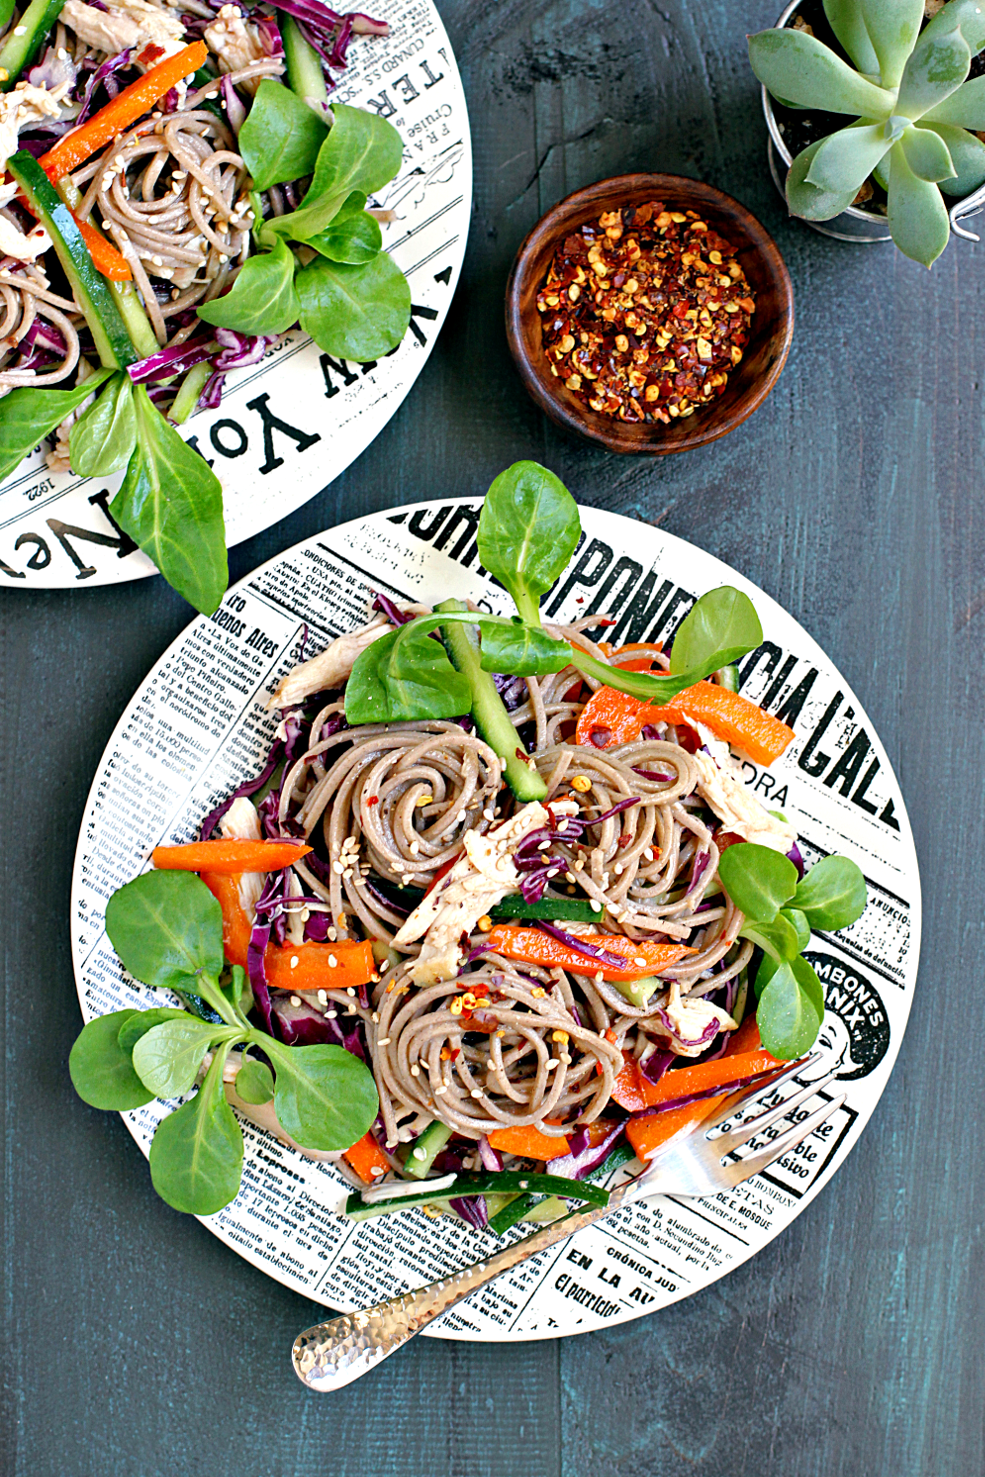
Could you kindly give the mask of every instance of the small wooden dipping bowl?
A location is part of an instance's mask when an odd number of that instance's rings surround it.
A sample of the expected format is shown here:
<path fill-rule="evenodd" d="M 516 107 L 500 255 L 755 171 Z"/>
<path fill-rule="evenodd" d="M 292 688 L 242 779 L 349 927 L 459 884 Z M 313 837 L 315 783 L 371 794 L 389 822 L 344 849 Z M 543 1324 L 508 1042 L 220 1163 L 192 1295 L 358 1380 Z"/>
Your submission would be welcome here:
<path fill-rule="evenodd" d="M 513 265 L 506 292 L 506 328 L 510 348 L 527 391 L 546 414 L 560 426 L 614 452 L 664 455 L 704 445 L 730 432 L 756 410 L 770 392 L 784 366 L 793 333 L 794 315 L 791 280 L 776 244 L 754 216 L 730 196 L 697 180 L 666 174 L 630 174 L 601 181 L 570 194 L 539 221 L 522 244 Z M 536 302 L 556 250 L 564 238 L 607 211 L 659 201 L 669 211 L 693 210 L 731 244 L 756 299 L 749 341 L 723 392 L 688 416 L 666 425 L 659 422 L 627 422 L 593 410 L 553 374 L 542 345 L 542 321 Z"/>

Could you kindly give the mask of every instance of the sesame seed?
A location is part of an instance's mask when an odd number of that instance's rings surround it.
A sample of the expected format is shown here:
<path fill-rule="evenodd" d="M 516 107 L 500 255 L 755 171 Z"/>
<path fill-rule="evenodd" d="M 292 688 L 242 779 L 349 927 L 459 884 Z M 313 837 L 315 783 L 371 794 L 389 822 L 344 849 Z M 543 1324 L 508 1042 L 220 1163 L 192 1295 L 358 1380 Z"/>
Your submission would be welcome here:
<path fill-rule="evenodd" d="M 435 1096 L 442 1096 L 446 1094 L 448 1090 L 447 1086 L 441 1085 L 435 1089 Z"/>
<path fill-rule="evenodd" d="M 374 1023 L 379 1023 L 380 1017 L 379 1012 L 373 1011 L 371 1018 Z"/>
<path fill-rule="evenodd" d="M 337 1010 L 332 1009 L 326 1012 L 326 1018 L 331 1019 L 336 1019 L 338 1014 Z"/>
<path fill-rule="evenodd" d="M 350 997 L 355 997 L 356 993 L 355 987 L 346 987 L 346 994 Z M 335 956 L 329 956 L 330 964 L 332 964 Z M 337 960 L 333 962 L 337 965 Z"/>
<path fill-rule="evenodd" d="M 410 1067 L 410 1074 L 414 1077 L 418 1077 L 420 1074 L 420 1070 L 419 1066 L 415 1064 Z"/>
<path fill-rule="evenodd" d="M 327 992 L 323 989 L 319 989 L 317 992 L 317 998 L 321 1004 L 326 1004 L 328 999 Z"/>
<path fill-rule="evenodd" d="M 568 1052 L 561 1052 L 559 1059 L 563 1065 L 570 1065 L 572 1058 Z"/>
<path fill-rule="evenodd" d="M 299 966 L 299 960 L 298 956 L 292 956 L 291 958 L 290 967 L 293 969 Z"/>
<path fill-rule="evenodd" d="M 382 1047 L 391 1044 L 391 1037 L 382 1037 L 377 1041 L 377 1045 Z"/>
<path fill-rule="evenodd" d="M 483 1089 L 478 1088 L 471 1090 L 470 1095 L 473 1099 L 480 1099 L 483 1095 Z"/>
<path fill-rule="evenodd" d="M 371 1175 L 375 1177 L 383 1176 L 386 1172 L 386 1168 L 382 1166 L 373 1166 L 370 1171 Z"/>
<path fill-rule="evenodd" d="M 601 912 L 603 906 L 601 902 L 593 899 L 591 902 L 591 907 L 594 911 Z"/>
<path fill-rule="evenodd" d="M 301 1001 L 300 997 L 296 995 L 292 995 L 290 998 L 290 1004 L 295 1007 L 301 1006 Z"/>
<path fill-rule="evenodd" d="M 412 1152 L 415 1159 L 420 1160 L 425 1160 L 427 1157 L 427 1150 L 422 1147 L 415 1147 Z"/>

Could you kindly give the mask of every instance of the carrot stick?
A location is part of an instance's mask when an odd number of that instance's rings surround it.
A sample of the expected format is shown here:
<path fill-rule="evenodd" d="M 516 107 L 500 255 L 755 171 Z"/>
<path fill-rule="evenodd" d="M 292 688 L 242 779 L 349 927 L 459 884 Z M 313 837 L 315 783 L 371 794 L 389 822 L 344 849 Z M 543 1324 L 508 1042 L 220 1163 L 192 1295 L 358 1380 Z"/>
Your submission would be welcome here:
<path fill-rule="evenodd" d="M 204 42 L 198 41 L 184 48 L 174 56 L 167 58 L 125 89 L 114 99 L 79 128 L 65 136 L 39 160 L 40 165 L 55 184 L 151 109 L 156 102 L 185 77 L 195 72 L 207 60 L 208 50 Z"/>
<path fill-rule="evenodd" d="M 319 989 L 336 990 L 368 984 L 377 973 L 370 941 L 345 940 L 334 943 L 307 942 L 301 945 L 269 945 L 263 957 L 268 986 L 302 993 Z"/>
<path fill-rule="evenodd" d="M 547 1135 L 534 1126 L 518 1126 L 492 1130 L 487 1136 L 489 1144 L 495 1149 L 512 1154 L 543 1161 L 563 1156 L 569 1152 L 569 1141 L 563 1136 L 556 1137 Z"/>
<path fill-rule="evenodd" d="M 657 1083 L 650 1082 L 638 1066 L 635 1058 L 628 1057 L 616 1080 L 613 1092 L 614 1100 L 630 1112 L 636 1112 L 697 1093 L 706 1093 L 717 1087 L 727 1087 L 783 1065 L 762 1048 L 755 1016 L 751 1014 L 730 1037 L 725 1052 L 717 1059 L 672 1069 L 664 1074 Z"/>
<path fill-rule="evenodd" d="M 79 220 L 73 213 L 73 218 L 88 248 L 96 268 L 103 276 L 112 281 L 132 281 L 131 268 L 122 254 L 118 251 L 86 221 Z"/>
<path fill-rule="evenodd" d="M 370 1185 L 377 1182 L 392 1167 L 371 1133 L 367 1132 L 364 1136 L 343 1153 L 343 1156 L 364 1184 Z M 379 1170 L 377 1174 L 372 1173 L 374 1169 Z"/>
<path fill-rule="evenodd" d="M 668 705 L 651 708 L 645 722 L 667 721 L 672 723 L 687 721 L 704 723 L 717 737 L 738 748 L 757 764 L 768 766 L 782 754 L 794 737 L 793 729 L 743 696 L 715 683 L 702 681 L 680 693 Z"/>
<path fill-rule="evenodd" d="M 582 710 L 576 730 L 576 743 L 603 748 L 636 741 L 645 725 L 660 722 L 676 724 L 702 722 L 719 738 L 731 743 L 759 765 L 768 766 L 782 754 L 794 736 L 791 728 L 741 695 L 711 682 L 701 681 L 680 693 L 664 706 L 651 706 L 643 700 L 607 687 L 600 688 Z"/>
<path fill-rule="evenodd" d="M 702 1099 L 658 1115 L 630 1119 L 627 1125 L 627 1137 L 639 1160 L 645 1161 L 652 1152 L 672 1139 L 693 1129 L 702 1121 L 711 1115 L 725 1100 L 726 1094 L 719 1097 Z"/>
<path fill-rule="evenodd" d="M 300 945 L 269 944 L 264 953 L 264 971 L 269 986 L 299 993 L 321 989 L 336 990 L 364 985 L 374 978 L 377 969 L 369 941 L 344 940 L 334 943 L 306 942 Z M 220 872 L 202 871 L 201 879 L 221 904 L 223 919 L 223 947 L 228 962 L 248 968 L 248 951 L 252 929 L 239 898 L 237 876 Z"/>
<path fill-rule="evenodd" d="M 234 838 L 189 843 L 177 846 L 164 846 L 155 848 L 152 854 L 153 863 L 159 869 L 217 873 L 229 876 L 238 876 L 244 873 L 263 873 L 277 871 L 291 865 L 311 852 L 312 848 L 288 842 L 262 841 Z"/>
<path fill-rule="evenodd" d="M 591 975 L 600 971 L 606 980 L 632 980 L 648 976 L 667 968 L 695 950 L 686 946 L 628 939 L 623 936 L 600 933 L 578 936 L 579 941 L 625 959 L 626 965 L 620 968 L 597 960 L 572 948 L 540 929 L 513 925 L 496 925 L 486 936 L 485 941 L 490 949 L 516 961 L 548 967 L 557 966 L 582 975 Z"/>
<path fill-rule="evenodd" d="M 247 965 L 247 954 L 252 931 L 250 923 L 240 901 L 238 889 L 239 877 L 219 873 L 202 872 L 199 876 L 221 905 L 223 924 L 223 947 L 226 958 L 233 964 L 237 964 L 245 969 Z"/>

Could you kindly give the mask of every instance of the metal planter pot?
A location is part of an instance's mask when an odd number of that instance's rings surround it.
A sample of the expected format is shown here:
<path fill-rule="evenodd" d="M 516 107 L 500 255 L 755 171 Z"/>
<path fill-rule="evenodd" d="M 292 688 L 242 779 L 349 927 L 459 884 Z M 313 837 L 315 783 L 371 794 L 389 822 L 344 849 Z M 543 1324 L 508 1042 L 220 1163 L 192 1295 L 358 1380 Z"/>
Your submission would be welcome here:
<path fill-rule="evenodd" d="M 805 221 L 813 230 L 837 240 L 859 244 L 873 244 L 891 240 L 886 217 L 861 207 L 852 206 L 827 222 Z M 779 192 L 785 199 L 785 181 L 793 157 L 787 147 L 772 105 L 772 101 L 765 86 L 761 88 L 763 109 L 770 137 L 767 146 L 768 159 L 772 177 Z M 962 221 L 985 210 L 985 184 L 967 196 L 955 201 L 948 211 L 952 235 L 976 242 L 981 238 L 965 227 Z M 802 0 L 791 0 L 778 19 L 775 28 L 784 28 L 790 23 L 800 7 Z"/>

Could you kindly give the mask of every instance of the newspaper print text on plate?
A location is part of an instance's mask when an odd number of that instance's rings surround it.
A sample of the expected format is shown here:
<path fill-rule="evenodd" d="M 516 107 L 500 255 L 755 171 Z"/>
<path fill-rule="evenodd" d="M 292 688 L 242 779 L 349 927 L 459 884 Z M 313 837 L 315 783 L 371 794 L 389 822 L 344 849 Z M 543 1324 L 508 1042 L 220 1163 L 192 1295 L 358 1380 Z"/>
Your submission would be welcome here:
<path fill-rule="evenodd" d="M 630 1319 L 692 1294 L 752 1255 L 782 1231 L 823 1186 L 856 1141 L 887 1080 L 906 1024 L 919 954 L 920 902 L 915 851 L 897 783 L 873 728 L 838 671 L 808 634 L 771 599 L 714 558 L 671 536 L 618 515 L 582 508 L 584 536 L 567 573 L 545 602 L 549 613 L 569 620 L 592 609 L 616 617 L 607 635 L 618 641 L 666 639 L 699 593 L 728 581 L 748 591 L 761 615 L 766 640 L 740 664 L 744 691 L 795 728 L 794 744 L 770 770 L 744 765 L 748 785 L 796 824 L 808 863 L 838 849 L 858 861 L 868 879 L 869 905 L 859 922 L 838 936 L 813 935 L 808 953 L 825 985 L 827 1008 L 815 1081 L 836 1065 L 838 1082 L 820 1095 L 847 1092 L 847 1103 L 798 1149 L 734 1192 L 698 1202 L 662 1197 L 623 1210 L 482 1290 L 427 1331 L 445 1337 L 522 1339 L 574 1333 Z M 256 773 L 275 726 L 264 705 L 282 673 L 296 661 L 305 625 L 308 654 L 366 617 L 373 591 L 429 602 L 454 595 L 503 612 L 507 597 L 480 570 L 475 538 L 480 502 L 458 498 L 346 523 L 277 557 L 230 591 L 212 619 L 197 618 L 162 657 L 127 708 L 104 754 L 86 809 L 75 866 L 71 925 L 79 993 L 85 1016 L 151 1001 L 152 992 L 125 979 L 105 936 L 104 913 L 109 893 L 142 870 L 155 844 L 191 838 L 207 812 L 245 778 Z M 230 1247 L 282 1282 L 337 1309 L 351 1310 L 480 1258 L 487 1238 L 450 1219 L 430 1220 L 420 1210 L 352 1225 L 335 1212 L 346 1188 L 338 1174 L 244 1124 L 247 1152 L 242 1188 L 236 1202 L 203 1222 Z M 164 1108 L 154 1104 L 123 1116 L 144 1153 Z"/>
<path fill-rule="evenodd" d="M 410 327 L 402 343 L 379 363 L 356 364 L 332 359 L 298 330 L 287 335 L 258 366 L 229 373 L 219 409 L 197 413 L 182 429 L 183 436 L 211 463 L 223 486 L 227 542 L 230 547 L 281 520 L 324 488 L 362 453 L 396 412 L 424 366 L 451 303 L 463 259 L 471 209 L 472 177 L 471 147 L 466 104 L 454 55 L 432 0 L 381 0 L 368 9 L 391 25 L 387 38 L 357 37 L 348 49 L 349 62 L 331 99 L 373 110 L 396 127 L 405 145 L 402 172 L 372 202 L 394 214 L 384 228 L 383 245 L 409 278 L 412 300 Z M 0 585 L 21 588 L 109 584 L 156 574 L 154 565 L 111 520 L 107 511 L 124 474 L 94 480 L 49 472 L 40 446 L 0 486 Z"/>

